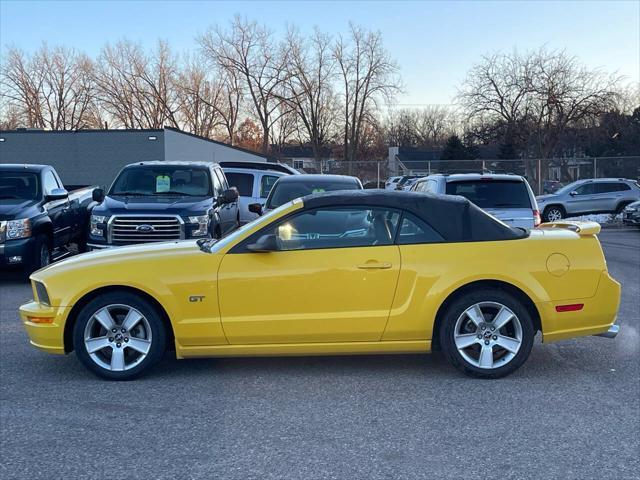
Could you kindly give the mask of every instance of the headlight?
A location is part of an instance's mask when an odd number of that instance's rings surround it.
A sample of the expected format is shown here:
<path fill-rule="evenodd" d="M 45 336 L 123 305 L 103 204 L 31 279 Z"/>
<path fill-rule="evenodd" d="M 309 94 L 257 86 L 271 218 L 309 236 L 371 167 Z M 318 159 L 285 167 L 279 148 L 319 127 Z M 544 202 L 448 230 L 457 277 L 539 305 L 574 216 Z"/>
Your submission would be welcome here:
<path fill-rule="evenodd" d="M 91 215 L 90 220 L 90 234 L 93 236 L 104 237 L 104 225 L 108 217 L 101 215 Z"/>
<path fill-rule="evenodd" d="M 50 305 L 50 301 L 45 285 L 40 282 L 34 281 L 34 283 L 36 294 L 38 298 L 38 302 L 45 305 L 49 306 Z"/>
<path fill-rule="evenodd" d="M 21 219 L 19 220 L 12 220 L 7 222 L 6 231 L 6 239 L 9 240 L 13 239 L 26 238 L 31 236 L 31 221 L 28 219 Z"/>
<path fill-rule="evenodd" d="M 635 212 L 637 209 L 634 207 L 628 206 L 623 210 L 626 212 Z"/>
<path fill-rule="evenodd" d="M 193 230 L 190 234 L 194 237 L 199 236 L 206 236 L 208 233 L 210 218 L 208 215 L 204 215 L 200 216 L 190 216 L 188 221 L 192 224 L 197 224 L 198 228 Z"/>

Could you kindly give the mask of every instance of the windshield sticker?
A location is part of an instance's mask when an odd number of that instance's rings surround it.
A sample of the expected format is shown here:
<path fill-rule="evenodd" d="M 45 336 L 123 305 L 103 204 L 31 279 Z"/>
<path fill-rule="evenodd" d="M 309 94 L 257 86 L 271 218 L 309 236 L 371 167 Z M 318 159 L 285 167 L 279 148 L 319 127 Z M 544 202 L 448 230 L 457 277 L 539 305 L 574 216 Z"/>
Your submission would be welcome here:
<path fill-rule="evenodd" d="M 324 193 L 325 191 L 325 189 L 321 188 L 314 188 L 312 191 L 312 193 Z"/>
<path fill-rule="evenodd" d="M 156 178 L 156 193 L 161 193 L 170 191 L 170 177 L 167 175 L 158 175 Z"/>

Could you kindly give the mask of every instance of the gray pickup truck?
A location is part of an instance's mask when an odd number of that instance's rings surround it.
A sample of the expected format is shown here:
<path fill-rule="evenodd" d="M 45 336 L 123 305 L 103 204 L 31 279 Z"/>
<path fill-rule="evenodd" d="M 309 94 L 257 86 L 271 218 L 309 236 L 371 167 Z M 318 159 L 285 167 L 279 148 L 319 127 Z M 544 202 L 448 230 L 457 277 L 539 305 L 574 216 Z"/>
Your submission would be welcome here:
<path fill-rule="evenodd" d="M 92 207 L 92 195 L 93 187 L 70 185 L 64 186 L 59 176 L 53 167 L 45 165 L 2 164 L 0 168 L 0 267 L 19 266 L 28 274 L 70 254 L 69 246 L 73 243 L 77 244 L 80 251 L 84 250 L 89 219 L 89 212 Z"/>

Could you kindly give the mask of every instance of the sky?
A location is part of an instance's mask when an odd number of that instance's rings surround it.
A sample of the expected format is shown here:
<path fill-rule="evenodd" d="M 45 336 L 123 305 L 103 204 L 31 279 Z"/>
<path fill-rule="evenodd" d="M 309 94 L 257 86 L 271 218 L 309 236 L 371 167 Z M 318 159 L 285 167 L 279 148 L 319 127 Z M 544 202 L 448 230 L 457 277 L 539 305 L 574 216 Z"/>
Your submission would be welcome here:
<path fill-rule="evenodd" d="M 260 22 L 277 33 L 283 33 L 289 24 L 295 25 L 304 33 L 316 27 L 332 35 L 345 34 L 350 21 L 383 33 L 384 45 L 400 65 L 405 91 L 397 100 L 399 106 L 416 106 L 451 103 L 467 71 L 485 54 L 496 52 L 526 51 L 544 46 L 548 49 L 563 49 L 588 66 L 625 76 L 627 82 L 637 85 L 640 81 L 640 0 L 618 1 L 358 1 L 255 1 L 251 2 L 183 1 L 58 1 L 0 0 L 0 44 L 4 53 L 6 46 L 15 46 L 27 51 L 35 50 L 44 42 L 74 47 L 94 57 L 104 44 L 126 38 L 151 48 L 159 38 L 167 40 L 177 52 L 194 52 L 198 49 L 195 37 L 216 24 L 226 25 L 235 13 Z"/>

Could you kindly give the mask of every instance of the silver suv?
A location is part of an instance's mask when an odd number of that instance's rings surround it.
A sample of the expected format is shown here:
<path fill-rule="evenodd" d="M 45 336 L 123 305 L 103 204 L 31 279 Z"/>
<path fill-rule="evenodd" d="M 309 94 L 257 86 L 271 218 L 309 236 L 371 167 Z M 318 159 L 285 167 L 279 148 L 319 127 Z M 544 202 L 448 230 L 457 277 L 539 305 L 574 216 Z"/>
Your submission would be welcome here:
<path fill-rule="evenodd" d="M 417 180 L 412 187 L 411 191 L 436 193 L 463 196 L 493 216 L 513 227 L 533 228 L 540 224 L 540 217 L 535 197 L 526 179 L 522 176 L 507 174 L 435 174 Z"/>
<path fill-rule="evenodd" d="M 578 180 L 563 187 L 554 193 L 537 197 L 537 201 L 542 211 L 543 220 L 547 222 L 560 220 L 564 218 L 584 214 L 607 213 L 620 213 L 629 204 L 640 199 L 640 187 L 637 182 L 627 179 L 603 178 L 597 179 Z"/>

